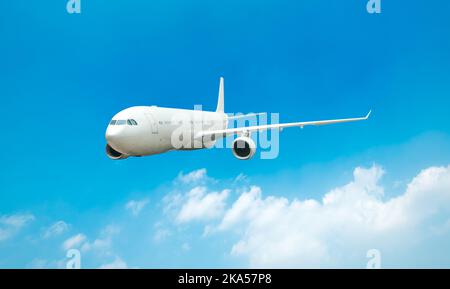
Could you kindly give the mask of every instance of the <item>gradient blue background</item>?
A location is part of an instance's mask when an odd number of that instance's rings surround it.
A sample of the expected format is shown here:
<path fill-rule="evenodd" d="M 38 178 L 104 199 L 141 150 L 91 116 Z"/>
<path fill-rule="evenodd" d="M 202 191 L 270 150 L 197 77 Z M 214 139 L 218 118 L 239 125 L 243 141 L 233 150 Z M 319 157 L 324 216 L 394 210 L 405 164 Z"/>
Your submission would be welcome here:
<path fill-rule="evenodd" d="M 416 174 L 419 169 L 429 165 L 444 165 L 450 162 L 449 136 L 450 132 L 450 2 L 443 0 L 421 1 L 382 0 L 382 14 L 370 15 L 365 10 L 366 1 L 190 1 L 161 0 L 97 1 L 82 0 L 82 14 L 68 15 L 65 1 L 0 1 L 0 110 L 3 124 L 0 135 L 0 214 L 10 214 L 20 211 L 31 211 L 45 220 L 64 219 L 88 232 L 100 227 L 105 212 L 131 198 L 159 188 L 180 173 L 205 167 L 213 177 L 225 179 L 244 173 L 267 190 L 282 185 L 284 195 L 289 195 L 294 181 L 307 198 L 311 188 L 321 192 L 348 179 L 354 166 L 381 163 L 396 179 Z M 115 113 L 129 106 L 144 105 L 190 108 L 201 103 L 204 110 L 215 109 L 219 76 L 225 76 L 225 103 L 227 112 L 278 112 L 282 122 L 359 116 L 373 109 L 370 121 L 343 125 L 284 130 L 280 135 L 280 155 L 274 160 L 255 159 L 245 162 L 235 160 L 230 151 L 221 149 L 181 152 L 115 162 L 106 158 L 104 133 L 108 122 Z M 215 256 L 178 257 L 160 252 L 147 266 L 222 266 L 232 264 Z M 1 266 L 24 266 L 30 250 L 52 251 L 38 246 L 30 248 L 16 244 L 0 244 Z M 162 192 L 150 200 L 155 202 L 162 197 Z M 154 219 L 161 212 L 155 209 Z"/>

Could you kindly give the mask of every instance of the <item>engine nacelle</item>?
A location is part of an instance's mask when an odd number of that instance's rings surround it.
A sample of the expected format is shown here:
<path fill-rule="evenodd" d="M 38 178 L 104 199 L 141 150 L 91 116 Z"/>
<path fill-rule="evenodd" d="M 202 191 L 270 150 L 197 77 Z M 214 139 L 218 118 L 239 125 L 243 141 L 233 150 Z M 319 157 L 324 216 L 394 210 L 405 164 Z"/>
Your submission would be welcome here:
<path fill-rule="evenodd" d="M 128 157 L 128 156 L 121 153 L 112 148 L 108 143 L 106 146 L 106 153 L 109 158 L 114 160 L 125 159 Z"/>
<path fill-rule="evenodd" d="M 247 160 L 251 158 L 255 154 L 256 150 L 256 145 L 252 138 L 246 137 L 238 137 L 233 141 L 232 146 L 232 151 L 234 156 L 238 159 L 243 160 Z"/>

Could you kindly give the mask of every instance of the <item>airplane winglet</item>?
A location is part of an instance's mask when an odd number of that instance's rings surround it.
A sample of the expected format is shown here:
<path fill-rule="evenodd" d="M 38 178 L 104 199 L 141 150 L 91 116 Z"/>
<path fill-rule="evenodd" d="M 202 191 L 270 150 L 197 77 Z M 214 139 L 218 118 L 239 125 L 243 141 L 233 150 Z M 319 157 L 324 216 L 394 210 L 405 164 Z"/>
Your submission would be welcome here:
<path fill-rule="evenodd" d="M 365 115 L 364 119 L 368 119 L 371 113 L 371 109 L 366 116 Z"/>

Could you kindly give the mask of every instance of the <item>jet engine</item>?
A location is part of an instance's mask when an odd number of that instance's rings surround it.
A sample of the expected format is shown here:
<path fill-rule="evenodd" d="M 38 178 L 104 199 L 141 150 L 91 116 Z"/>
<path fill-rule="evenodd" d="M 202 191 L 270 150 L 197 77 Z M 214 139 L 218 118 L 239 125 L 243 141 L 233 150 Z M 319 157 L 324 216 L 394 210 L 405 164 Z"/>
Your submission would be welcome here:
<path fill-rule="evenodd" d="M 247 160 L 251 158 L 255 154 L 256 150 L 256 145 L 252 138 L 242 136 L 244 137 L 239 137 L 234 140 L 232 144 L 232 151 L 234 156 L 238 159 L 243 160 Z"/>
<path fill-rule="evenodd" d="M 128 157 L 128 156 L 121 153 L 112 148 L 108 143 L 106 146 L 106 153 L 109 158 L 114 160 L 125 159 Z"/>

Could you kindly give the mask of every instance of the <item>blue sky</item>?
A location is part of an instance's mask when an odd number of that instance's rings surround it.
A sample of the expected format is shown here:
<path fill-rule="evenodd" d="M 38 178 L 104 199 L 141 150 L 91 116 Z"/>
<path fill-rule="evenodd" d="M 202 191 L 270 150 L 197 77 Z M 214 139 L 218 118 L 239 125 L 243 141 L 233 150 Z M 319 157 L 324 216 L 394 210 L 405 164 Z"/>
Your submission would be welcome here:
<path fill-rule="evenodd" d="M 271 243 L 262 248 L 251 247 L 251 238 L 261 236 L 254 229 L 254 219 L 247 219 L 240 231 L 204 233 L 219 227 L 227 213 L 252 186 L 260 187 L 263 201 L 268 196 L 292 201 L 311 199 L 320 201 L 325 194 L 356 181 L 355 168 L 360 167 L 385 190 L 379 202 L 407 194 L 408 184 L 424 170 L 437 167 L 446 168 L 450 163 L 450 22 L 448 1 L 436 0 L 424 2 L 382 1 L 382 13 L 374 16 L 366 12 L 365 1 L 192 1 L 119 1 L 107 2 L 82 0 L 82 14 L 68 15 L 64 1 L 17 1 L 0 2 L 0 82 L 1 112 L 5 125 L 0 136 L 2 146 L 0 184 L 0 267 L 64 267 L 65 253 L 63 243 L 74 236 L 85 237 L 76 245 L 83 249 L 83 267 L 98 267 L 106 264 L 125 265 L 132 267 L 165 267 L 332 266 L 365 267 L 367 246 L 380 247 L 385 267 L 449 267 L 449 230 L 445 230 L 426 242 L 408 245 L 386 244 L 387 235 L 377 234 L 374 243 L 361 240 L 360 253 L 329 242 L 327 225 L 321 234 L 301 232 L 326 247 L 327 252 L 313 256 L 320 264 L 313 263 L 299 250 L 295 260 L 254 259 L 258 254 L 276 252 Z M 238 161 L 225 149 L 178 152 L 113 162 L 104 155 L 106 125 L 115 113 L 129 106 L 148 105 L 189 108 L 202 103 L 204 110 L 215 109 L 219 76 L 225 76 L 225 103 L 227 112 L 277 112 L 282 122 L 359 116 L 372 109 L 372 118 L 368 122 L 284 130 L 280 135 L 280 155 L 272 160 Z M 195 187 L 207 188 L 199 196 L 212 196 L 218 214 L 179 221 L 179 215 L 191 200 L 188 192 Z M 448 206 L 438 210 L 431 201 L 429 209 L 442 212 L 402 227 L 415 228 L 414 234 L 422 236 L 435 227 L 444 228 L 450 218 Z M 438 191 L 448 194 L 445 172 L 432 172 L 441 175 Z M 131 201 L 145 205 L 136 216 L 125 205 Z M 201 171 L 199 178 L 185 183 L 179 177 Z M 240 241 L 248 245 L 239 254 L 232 250 Z M 260 217 L 266 206 L 256 208 L 254 218 Z M 355 255 L 345 259 L 327 251 Z M 286 247 L 304 248 L 300 241 Z M 53 224 L 59 229 L 46 236 Z M 362 189 L 369 195 L 380 190 Z M 213 193 L 231 190 L 223 195 Z"/>

